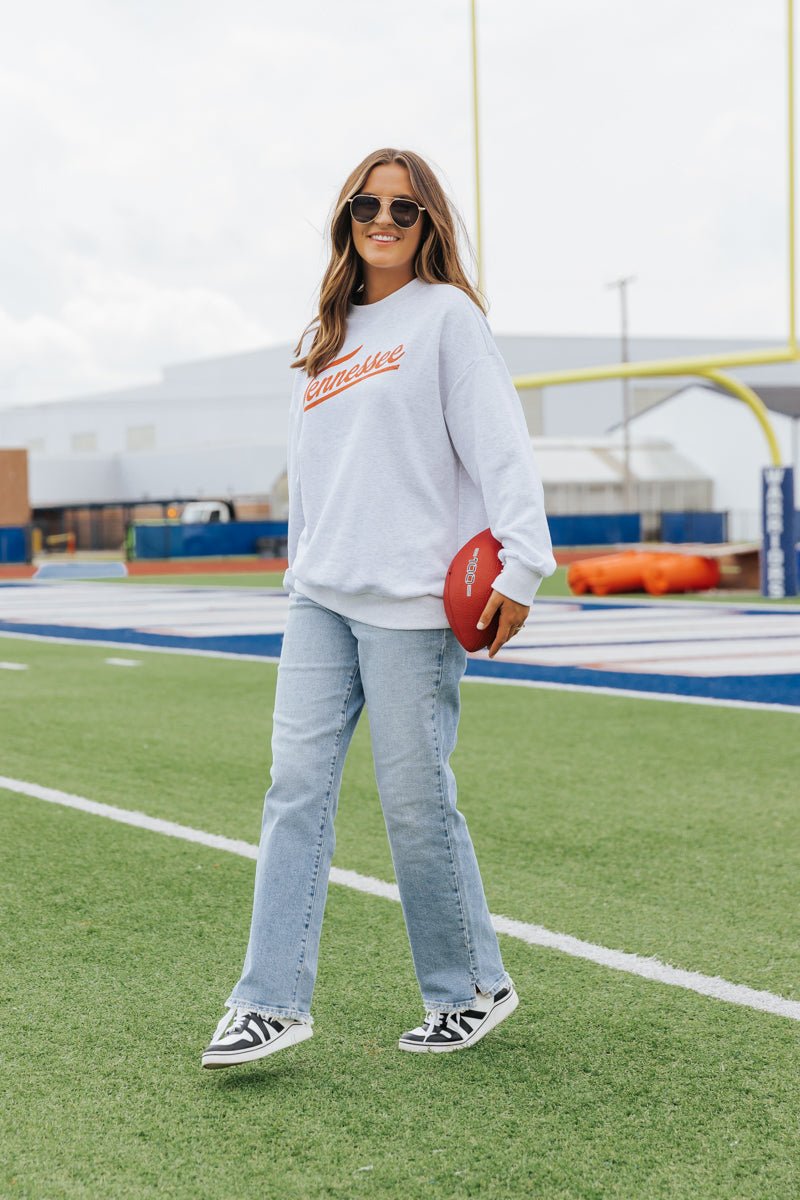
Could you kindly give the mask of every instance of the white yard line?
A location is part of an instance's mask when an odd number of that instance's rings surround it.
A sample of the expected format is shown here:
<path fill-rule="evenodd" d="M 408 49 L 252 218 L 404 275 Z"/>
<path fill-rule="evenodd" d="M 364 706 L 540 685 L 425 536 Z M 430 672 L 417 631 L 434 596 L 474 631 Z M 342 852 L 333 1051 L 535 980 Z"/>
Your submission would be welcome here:
<path fill-rule="evenodd" d="M 143 652 L 161 653 L 216 658 L 238 661 L 245 661 L 257 663 L 275 663 L 279 661 L 277 655 L 273 657 L 262 655 L 149 644 L 132 640 L 115 640 L 101 637 L 81 638 L 53 635 L 46 635 L 6 630 L 0 630 L 0 637 L 5 637 L 61 644 L 77 647 L 83 646 L 121 648 Z"/>
<path fill-rule="evenodd" d="M 571 956 L 660 983 L 685 989 L 711 998 L 800 1021 L 800 1002 L 722 979 L 673 967 L 655 958 L 610 949 L 538 926 L 502 916 L 491 915 L 496 931 L 530 944 L 559 950 Z M 47 801 L 126 824 L 252 859 L 257 859 L 257 846 L 154 817 L 134 810 L 126 810 L 54 789 L 6 777 L 0 776 L 0 788 L 36 799 Z M 396 885 L 351 871 L 332 867 L 329 875 L 332 883 L 397 902 L 401 899 Z"/>

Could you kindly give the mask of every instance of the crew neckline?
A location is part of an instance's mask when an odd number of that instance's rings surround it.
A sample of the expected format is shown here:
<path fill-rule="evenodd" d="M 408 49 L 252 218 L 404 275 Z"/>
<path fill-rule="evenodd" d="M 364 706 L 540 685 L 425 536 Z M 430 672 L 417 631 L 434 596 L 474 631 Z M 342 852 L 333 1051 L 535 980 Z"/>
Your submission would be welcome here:
<path fill-rule="evenodd" d="M 374 313 L 383 313 L 409 295 L 418 290 L 418 286 L 424 286 L 424 282 L 415 276 L 403 286 L 379 300 L 367 305 L 355 304 L 351 301 L 349 305 L 348 317 L 365 316 Z"/>

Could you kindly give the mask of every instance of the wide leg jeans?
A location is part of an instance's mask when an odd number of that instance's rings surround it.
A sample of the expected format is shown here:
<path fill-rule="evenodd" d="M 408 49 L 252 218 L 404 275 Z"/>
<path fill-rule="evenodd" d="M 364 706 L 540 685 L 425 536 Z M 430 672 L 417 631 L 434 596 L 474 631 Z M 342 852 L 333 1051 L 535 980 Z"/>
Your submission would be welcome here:
<path fill-rule="evenodd" d="M 309 1022 L 330 867 L 335 845 L 335 819 L 345 757 L 363 707 L 367 706 L 377 785 L 417 980 L 426 1009 L 469 1009 L 477 991 L 493 992 L 511 981 L 503 965 L 466 819 L 457 806 L 456 778 L 448 762 L 456 743 L 460 706 L 459 682 L 466 668 L 466 653 L 450 629 L 387 629 L 342 616 L 300 593 L 292 591 L 278 670 L 272 734 L 271 785 L 265 796 L 249 939 L 242 973 L 226 1003 Z"/>

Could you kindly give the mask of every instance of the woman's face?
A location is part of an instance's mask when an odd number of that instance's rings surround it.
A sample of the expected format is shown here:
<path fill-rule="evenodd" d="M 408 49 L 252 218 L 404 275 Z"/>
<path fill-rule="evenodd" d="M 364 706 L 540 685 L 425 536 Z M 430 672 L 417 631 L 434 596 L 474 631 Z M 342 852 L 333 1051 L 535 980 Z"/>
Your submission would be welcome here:
<path fill-rule="evenodd" d="M 374 220 L 363 224 L 351 218 L 351 233 L 355 249 L 368 266 L 376 270 L 389 269 L 413 277 L 415 257 L 422 238 L 425 214 L 421 212 L 415 225 L 409 229 L 400 228 L 394 223 L 388 210 L 388 205 L 384 205 Z M 391 200 L 400 196 L 422 202 L 414 193 L 407 167 L 396 162 L 378 165 L 372 169 L 360 191 Z M 375 240 L 374 234 L 389 234 L 396 240 L 383 242 Z"/>

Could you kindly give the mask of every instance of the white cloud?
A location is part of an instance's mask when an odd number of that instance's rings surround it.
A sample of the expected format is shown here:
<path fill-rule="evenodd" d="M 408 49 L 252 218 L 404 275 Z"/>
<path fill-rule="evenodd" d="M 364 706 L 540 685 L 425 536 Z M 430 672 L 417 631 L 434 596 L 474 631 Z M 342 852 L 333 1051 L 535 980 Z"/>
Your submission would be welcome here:
<path fill-rule="evenodd" d="M 29 401 L 154 379 L 164 363 L 296 338 L 308 320 L 325 263 L 321 232 L 345 174 L 373 147 L 409 145 L 430 159 L 473 230 L 473 165 L 469 12 L 464 0 L 407 0 L 403 17 L 367 2 L 308 0 L 293 10 L 269 0 L 178 0 L 124 4 L 108 0 L 31 0 L 7 20 L 0 52 L 0 146 L 6 183 L 0 220 L 0 403 Z M 604 285 L 621 274 L 636 274 L 630 297 L 632 332 L 782 337 L 785 324 L 785 53 L 782 0 L 675 0 L 654 6 L 637 0 L 479 1 L 484 259 L 495 332 L 616 332 L 618 300 Z"/>
<path fill-rule="evenodd" d="M 153 381 L 161 364 L 254 348 L 275 340 L 275 333 L 247 316 L 231 297 L 198 287 L 181 289 L 153 286 L 146 278 L 77 264 L 85 269 L 75 271 L 75 283 L 69 298 L 55 317 L 36 314 L 19 320 L 0 310 L 0 386 L 11 403 L 120 387 Z"/>

